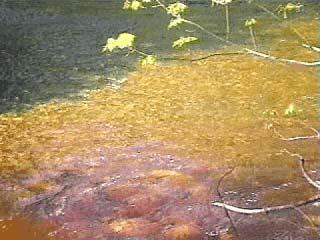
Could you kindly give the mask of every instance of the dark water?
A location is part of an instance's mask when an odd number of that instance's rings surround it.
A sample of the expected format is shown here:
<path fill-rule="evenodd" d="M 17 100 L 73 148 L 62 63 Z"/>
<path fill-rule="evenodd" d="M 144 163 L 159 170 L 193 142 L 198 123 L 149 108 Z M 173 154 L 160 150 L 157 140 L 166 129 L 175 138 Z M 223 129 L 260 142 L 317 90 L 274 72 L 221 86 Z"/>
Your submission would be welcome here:
<path fill-rule="evenodd" d="M 67 1 L 11 0 L 0 3 L 0 113 L 13 112 L 19 112 L 30 109 L 35 105 L 52 101 L 79 99 L 85 97 L 86 91 L 111 85 L 118 88 L 127 72 L 133 70 L 136 66 L 137 60 L 135 56 L 127 56 L 122 52 L 106 56 L 101 53 L 101 49 L 107 38 L 123 32 L 132 32 L 138 36 L 138 47 L 147 52 L 165 55 L 171 53 L 176 53 L 171 48 L 172 41 L 182 35 L 190 34 L 201 36 L 201 43 L 197 48 L 221 48 L 225 44 L 194 32 L 194 28 L 186 28 L 193 33 L 187 33 L 183 30 L 173 31 L 167 31 L 168 18 L 161 11 L 153 10 L 141 11 L 137 13 L 121 11 L 122 1 L 110 0 L 95 0 L 89 1 L 77 0 Z M 225 27 L 221 23 L 225 18 L 223 9 L 213 12 L 207 1 L 195 1 L 190 3 L 192 7 L 190 18 L 223 37 L 225 33 Z M 266 18 L 267 14 L 255 8 L 247 8 L 243 13 L 242 2 L 235 2 L 230 10 L 232 19 L 231 24 L 232 31 L 231 40 L 244 44 L 250 43 L 248 32 L 243 26 L 243 22 L 249 17 L 257 17 Z M 313 9 L 319 8 L 317 1 L 305 1 L 313 7 L 307 7 L 309 17 L 318 17 Z M 268 7 L 274 10 L 280 1 L 268 1 Z"/>

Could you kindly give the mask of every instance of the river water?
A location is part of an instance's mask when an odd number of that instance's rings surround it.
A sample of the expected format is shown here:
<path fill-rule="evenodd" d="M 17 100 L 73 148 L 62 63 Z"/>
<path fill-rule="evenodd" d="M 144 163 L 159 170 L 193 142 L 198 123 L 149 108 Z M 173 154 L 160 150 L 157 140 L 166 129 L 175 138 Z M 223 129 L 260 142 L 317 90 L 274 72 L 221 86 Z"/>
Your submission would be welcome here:
<path fill-rule="evenodd" d="M 81 0 L 65 1 L 48 1 L 29 0 L 19 1 L 12 0 L 0 2 L 0 80 L 0 113 L 13 112 L 19 112 L 30 109 L 35 105 L 51 101 L 69 100 L 83 98 L 88 90 L 97 89 L 110 85 L 116 88 L 120 86 L 127 72 L 135 69 L 137 61 L 135 56 L 127 56 L 122 52 L 106 56 L 101 53 L 101 49 L 107 38 L 122 32 L 132 32 L 138 36 L 138 47 L 146 52 L 163 55 L 180 53 L 171 49 L 171 45 L 173 40 L 186 33 L 182 31 L 167 31 L 168 18 L 159 9 L 140 11 L 136 13 L 121 10 L 122 2 L 115 0 L 103 0 L 85 1 Z M 192 7 L 191 18 L 220 36 L 224 37 L 225 33 L 223 9 L 213 12 L 207 1 L 196 1 L 190 3 Z M 247 17 L 268 18 L 265 12 L 255 8 L 246 8 L 246 13 L 242 12 L 241 1 L 230 8 L 232 34 L 230 40 L 243 44 L 250 44 L 248 32 L 242 25 Z M 202 34 L 198 35 L 201 39 L 201 44 L 194 48 L 211 49 L 222 48 L 225 44 Z M 320 7 L 310 1 L 310 5 L 306 7 L 309 17 L 313 18 L 317 16 L 316 10 Z M 280 1 L 268 1 L 267 7 L 274 10 Z M 268 41 L 267 36 L 259 46 L 265 45 Z M 191 27 L 189 31 L 195 31 Z M 264 35 L 263 30 L 259 34 Z"/>
<path fill-rule="evenodd" d="M 283 141 L 279 137 L 304 136 L 315 134 L 311 127 L 319 130 L 319 98 L 317 68 L 281 63 L 245 55 L 218 56 L 197 61 L 167 62 L 159 66 L 139 69 L 137 57 L 120 52 L 109 55 L 101 55 L 101 49 L 106 39 L 122 32 L 134 32 L 138 37 L 137 45 L 139 49 L 167 58 L 178 55 L 194 59 L 215 50 L 234 51 L 223 43 L 202 34 L 196 35 L 193 28 L 186 29 L 202 39 L 200 44 L 192 47 L 192 51 L 179 52 L 171 48 L 172 41 L 186 32 L 182 30 L 170 32 L 166 30 L 168 18 L 157 9 L 135 13 L 122 11 L 120 1 L 64 1 L 8 0 L 1 2 L 0 61 L 0 152 L 0 239 L 80 239 L 141 240 L 160 239 L 177 240 L 185 237 L 192 240 L 235 239 L 236 234 L 223 210 L 211 205 L 212 201 L 223 201 L 238 206 L 252 208 L 278 205 L 303 201 L 318 193 L 304 178 L 293 153 L 300 153 L 306 160 L 306 170 L 313 180 L 319 179 L 319 139 L 314 138 L 303 141 Z M 260 9 L 252 6 L 243 11 L 244 1 L 232 3 L 230 10 L 232 32 L 228 39 L 242 46 L 252 46 L 248 30 L 242 25 L 247 17 L 256 17 L 260 23 L 256 30 L 258 49 L 280 57 L 306 61 L 318 61 L 318 53 L 301 47 L 302 41 L 292 28 L 298 29 L 312 45 L 318 46 L 319 1 L 303 1 L 305 7 L 303 12 L 291 15 L 287 21 L 276 21 Z M 289 211 L 249 217 L 237 214 L 231 216 L 242 240 L 294 239 L 317 240 L 320 228 L 319 207 L 317 203 L 301 208 L 313 223 L 309 223 L 299 212 Z M 206 2 L 191 2 L 192 11 L 190 17 L 221 37 L 225 38 L 224 8 L 212 10 Z M 284 1 L 255 1 L 273 10 Z M 222 200 L 217 191 L 219 179 L 231 168 L 235 168 L 221 184 Z M 290 115 L 286 114 L 288 106 L 292 106 Z"/>

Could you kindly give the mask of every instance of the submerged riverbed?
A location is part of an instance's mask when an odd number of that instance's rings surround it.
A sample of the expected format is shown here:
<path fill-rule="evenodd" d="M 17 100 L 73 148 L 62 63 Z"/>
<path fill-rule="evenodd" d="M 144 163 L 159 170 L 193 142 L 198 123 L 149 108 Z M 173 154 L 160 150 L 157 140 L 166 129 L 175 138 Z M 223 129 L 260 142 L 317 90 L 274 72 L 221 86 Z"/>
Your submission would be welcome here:
<path fill-rule="evenodd" d="M 224 210 L 211 206 L 212 201 L 221 200 L 217 192 L 217 183 L 226 171 L 235 168 L 222 183 L 221 190 L 225 202 L 244 207 L 265 207 L 305 200 L 317 192 L 302 177 L 297 159 L 285 153 L 285 149 L 293 153 L 299 153 L 305 158 L 307 171 L 313 179 L 319 179 L 319 139 L 289 142 L 280 139 L 279 133 L 285 137 L 313 135 L 312 128 L 319 130 L 319 113 L 318 68 L 287 64 L 247 55 L 222 55 L 191 62 L 187 61 L 138 69 L 128 75 L 128 81 L 119 89 L 106 87 L 88 93 L 86 99 L 75 101 L 63 101 L 34 106 L 32 110 L 17 115 L 13 113 L 3 114 L 0 118 L 0 172 L 1 176 L 0 223 L 0 236 L 11 237 L 18 232 L 24 232 L 29 225 L 28 221 L 34 221 L 38 223 L 31 232 L 34 238 L 105 239 L 238 239 Z M 281 212 L 273 215 L 250 217 L 231 213 L 240 239 L 318 239 L 319 222 L 319 205 L 311 205 L 302 209 L 313 222 L 313 226 L 299 213 L 292 211 Z M 263 42 L 267 33 L 271 36 L 268 43 L 269 54 L 304 61 L 316 61 L 319 57 L 318 53 L 301 47 L 301 41 L 287 23 L 272 23 L 257 39 Z M 291 23 L 313 46 L 318 46 L 318 21 L 314 15 L 311 19 L 306 17 L 293 19 Z M 198 51 L 184 56 L 190 58 L 206 56 L 208 52 Z M 290 115 L 285 112 L 292 103 L 295 109 Z M 226 47 L 225 52 L 235 51 Z M 59 9 L 53 9 L 53 17 Z"/>

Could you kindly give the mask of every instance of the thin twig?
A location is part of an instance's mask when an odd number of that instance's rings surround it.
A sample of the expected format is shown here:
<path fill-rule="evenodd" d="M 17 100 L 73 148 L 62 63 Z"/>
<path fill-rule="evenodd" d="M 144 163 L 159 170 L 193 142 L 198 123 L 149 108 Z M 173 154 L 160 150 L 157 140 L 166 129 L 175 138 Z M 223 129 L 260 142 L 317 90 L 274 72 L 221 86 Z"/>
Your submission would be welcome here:
<path fill-rule="evenodd" d="M 301 170 L 304 177 L 308 182 L 310 184 L 314 187 L 318 189 L 319 191 L 320 189 L 320 184 L 319 184 L 313 180 L 312 179 L 307 173 L 305 169 L 304 162 L 305 164 L 305 161 L 303 157 L 299 154 L 295 153 L 292 153 L 286 149 L 284 149 L 283 152 L 285 152 L 291 156 L 294 157 L 298 158 L 299 160 Z"/>
<path fill-rule="evenodd" d="M 307 62 L 292 60 L 288 59 L 280 58 L 266 54 L 259 52 L 246 48 L 242 48 L 243 51 L 250 54 L 268 59 L 280 61 L 280 62 L 296 64 L 313 67 L 316 66 L 320 66 L 320 61 L 312 62 Z M 221 41 L 234 46 L 239 46 L 239 44 L 233 43 L 233 42 L 223 38 L 212 32 L 208 30 L 199 24 L 187 19 L 183 19 L 183 22 L 187 23 L 196 27 L 202 31 L 215 38 Z M 159 5 L 161 7 L 167 12 L 167 7 L 160 0 L 156 0 L 156 1 Z M 299 36 L 303 39 L 308 43 L 306 39 L 294 28 L 292 28 L 296 33 Z M 274 15 L 271 11 L 260 5 L 256 5 L 258 6 L 265 11 L 266 11 L 273 14 Z"/>
<path fill-rule="evenodd" d="M 143 56 L 149 56 L 149 54 L 143 52 L 134 48 L 129 49 L 133 52 L 135 52 Z"/>
<path fill-rule="evenodd" d="M 320 238 L 320 233 L 317 231 L 314 221 L 304 212 L 299 208 L 293 208 L 298 212 L 308 221 L 311 226 L 311 228 Z"/>
<path fill-rule="evenodd" d="M 159 7 L 162 7 L 167 13 L 167 9 L 165 5 L 166 4 L 163 4 L 160 0 L 156 0 L 157 4 L 158 2 Z"/>
<path fill-rule="evenodd" d="M 211 57 L 217 56 L 232 55 L 241 55 L 246 54 L 242 51 L 238 51 L 234 52 L 217 52 L 204 56 L 199 58 L 191 59 L 191 62 L 197 61 L 204 60 Z"/>
<path fill-rule="evenodd" d="M 320 132 L 314 128 L 309 128 L 316 133 L 316 135 L 304 136 L 298 136 L 294 137 L 286 138 L 282 135 L 275 129 L 274 130 L 275 133 L 279 136 L 281 140 L 288 141 L 295 141 L 302 140 L 313 139 L 315 138 L 320 139 Z"/>
<path fill-rule="evenodd" d="M 251 209 L 238 207 L 223 203 L 224 202 L 212 202 L 213 206 L 222 207 L 228 210 L 239 213 L 251 215 L 254 214 L 266 213 L 284 210 L 290 209 L 294 209 L 308 204 L 313 203 L 320 201 L 320 194 L 318 194 L 306 200 L 298 202 L 294 204 L 289 204 L 272 207 L 258 208 Z M 314 187 L 320 190 L 320 184 L 319 184 L 311 179 L 311 178 L 306 172 L 304 165 L 305 160 L 304 159 L 300 154 L 294 153 L 289 152 L 286 148 L 282 151 L 285 152 L 289 154 L 289 155 L 293 157 L 297 157 L 299 160 L 301 170 L 304 177 L 308 182 L 310 184 Z"/>
<path fill-rule="evenodd" d="M 243 49 L 243 50 L 250 54 L 261 57 L 268 59 L 274 60 L 286 63 L 297 64 L 312 67 L 316 66 L 320 66 L 320 61 L 312 62 L 306 62 L 294 60 L 288 59 L 279 58 L 274 56 L 259 52 L 246 48 Z"/>
<path fill-rule="evenodd" d="M 228 5 L 225 5 L 226 25 L 226 40 L 230 39 L 229 38 L 230 32 L 230 26 L 229 13 L 229 9 Z"/>
<path fill-rule="evenodd" d="M 316 47 L 306 44 L 302 44 L 303 47 L 307 48 L 316 52 L 320 53 L 320 48 Z"/>
<path fill-rule="evenodd" d="M 213 33 L 202 26 L 192 21 L 185 19 L 184 18 L 184 22 L 194 26 L 198 28 L 209 35 L 223 42 L 227 43 L 231 45 L 238 45 L 234 43 L 221 37 L 216 34 Z"/>
<path fill-rule="evenodd" d="M 250 26 L 249 29 L 252 42 L 255 50 L 257 49 L 256 40 L 255 41 L 254 31 L 252 26 Z"/>
<path fill-rule="evenodd" d="M 303 206 L 320 201 L 320 194 L 318 194 L 306 200 L 300 201 L 296 203 L 277 206 L 272 207 L 260 208 L 256 208 L 252 209 L 236 207 L 231 205 L 220 202 L 213 202 L 212 204 L 213 206 L 222 207 L 233 212 L 250 215 L 256 214 L 267 213 L 285 210 L 297 208 Z"/>
<path fill-rule="evenodd" d="M 233 172 L 235 168 L 233 168 L 224 173 L 220 179 L 219 180 L 217 184 L 216 191 L 221 201 L 222 199 L 223 201 L 223 196 L 220 190 L 221 185 L 224 179 Z M 224 207 L 225 214 L 229 220 L 233 230 L 236 236 L 239 238 L 239 234 L 231 217 L 227 209 L 225 208 Z"/>
<path fill-rule="evenodd" d="M 262 5 L 258 4 L 259 3 L 255 3 L 253 4 L 257 6 L 257 7 L 261 9 L 270 15 L 275 19 L 281 22 L 283 21 L 283 19 L 279 17 L 271 11 Z M 309 43 L 305 36 L 304 36 L 295 28 L 291 26 L 288 27 L 295 32 L 298 37 L 306 43 L 309 44 Z"/>

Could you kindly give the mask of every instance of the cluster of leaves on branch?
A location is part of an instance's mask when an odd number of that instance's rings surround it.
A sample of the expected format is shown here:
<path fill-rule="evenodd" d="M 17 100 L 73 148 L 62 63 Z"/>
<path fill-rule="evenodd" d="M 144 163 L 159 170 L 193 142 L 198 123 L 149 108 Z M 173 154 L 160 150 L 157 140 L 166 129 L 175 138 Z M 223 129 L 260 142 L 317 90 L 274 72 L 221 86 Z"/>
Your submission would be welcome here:
<path fill-rule="evenodd" d="M 136 36 L 132 34 L 127 33 L 123 33 L 119 35 L 117 39 L 112 38 L 108 38 L 107 42 L 102 51 L 103 52 L 109 51 L 111 52 L 115 49 L 120 48 L 118 49 L 131 48 L 133 47 Z"/>
<path fill-rule="evenodd" d="M 144 3 L 149 3 L 152 1 L 150 0 L 145 0 L 139 1 L 135 0 L 131 1 L 130 0 L 126 0 L 124 3 L 123 8 L 125 10 L 130 10 L 137 11 L 137 10 L 145 8 Z"/>
<path fill-rule="evenodd" d="M 173 16 L 174 17 L 180 17 L 182 13 L 184 13 L 188 8 L 185 4 L 178 2 L 177 3 L 171 4 L 168 6 L 166 10 L 168 14 Z"/>
<path fill-rule="evenodd" d="M 140 0 L 142 1 L 134 0 L 125 0 L 123 7 L 124 10 L 128 10 L 135 11 L 146 8 L 147 4 L 153 3 L 157 3 L 159 5 L 153 5 L 153 7 L 160 7 L 164 9 L 167 15 L 171 17 L 170 21 L 168 25 L 168 30 L 178 26 L 183 23 L 190 23 L 190 21 L 183 18 L 181 14 L 185 13 L 188 8 L 188 6 L 180 2 L 173 3 L 166 5 L 159 1 L 155 0 Z M 145 65 L 155 64 L 157 60 L 156 56 L 149 54 L 140 51 L 135 48 L 134 43 L 136 36 L 132 34 L 128 33 L 122 33 L 116 39 L 112 38 L 108 38 L 102 52 L 111 52 L 117 49 L 128 49 L 130 53 L 131 51 L 143 56 L 140 64 Z M 173 42 L 172 47 L 175 48 L 181 48 L 187 45 L 198 41 L 198 38 L 191 36 L 180 37 L 180 38 Z"/>
<path fill-rule="evenodd" d="M 287 4 L 283 6 L 284 5 L 280 5 L 277 9 L 278 10 L 278 14 L 283 14 L 283 18 L 286 19 L 288 18 L 288 13 L 296 12 L 300 12 L 302 10 L 303 6 L 304 5 L 299 4 L 287 3 Z"/>
<path fill-rule="evenodd" d="M 194 42 L 198 41 L 198 38 L 194 37 L 180 37 L 178 40 L 174 41 L 172 46 L 175 48 L 182 48 L 185 44 Z"/>
<path fill-rule="evenodd" d="M 157 8 L 161 8 L 170 18 L 167 29 L 170 30 L 179 27 L 183 24 L 188 24 L 221 40 L 218 36 L 210 32 L 199 24 L 187 19 L 183 16 L 189 8 L 187 5 L 181 2 L 169 3 L 162 2 L 162 0 L 124 0 L 123 9 L 126 10 L 137 11 L 148 7 Z M 107 39 L 107 42 L 102 51 L 103 52 L 111 52 L 117 49 L 125 49 L 129 50 L 129 53 L 133 52 L 143 56 L 141 63 L 143 65 L 155 64 L 157 59 L 156 56 L 140 51 L 135 48 L 134 43 L 136 36 L 130 33 L 121 33 L 117 39 L 111 38 Z M 289 3 L 283 6 L 281 4 L 277 9 L 278 14 L 283 14 L 284 19 L 288 18 L 288 13 L 293 12 L 299 12 L 303 6 L 299 4 Z M 180 49 L 188 45 L 200 41 L 196 36 L 182 36 L 173 42 L 172 47 L 178 49 Z M 226 30 L 227 34 L 226 38 L 226 42 L 228 42 L 228 36 L 230 31 L 228 6 L 234 1 L 232 0 L 211 0 L 212 6 L 221 5 L 225 7 L 226 11 Z M 250 34 L 254 48 L 257 48 L 256 42 L 254 34 L 254 29 L 257 23 L 256 19 L 253 18 L 246 20 L 244 26 L 250 30 Z M 248 0 L 249 4 L 253 0 Z"/>

